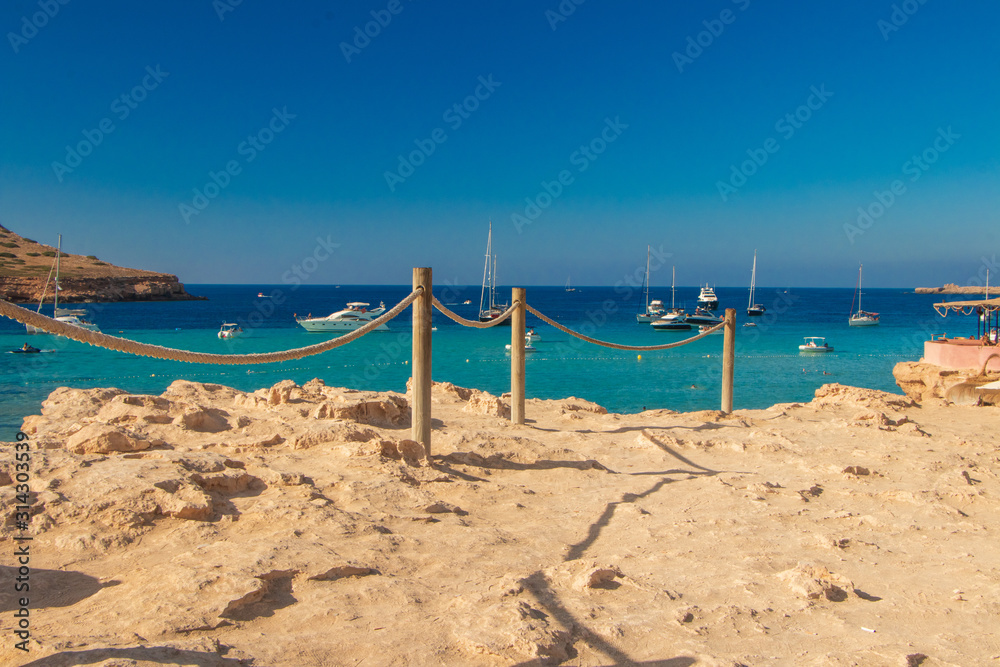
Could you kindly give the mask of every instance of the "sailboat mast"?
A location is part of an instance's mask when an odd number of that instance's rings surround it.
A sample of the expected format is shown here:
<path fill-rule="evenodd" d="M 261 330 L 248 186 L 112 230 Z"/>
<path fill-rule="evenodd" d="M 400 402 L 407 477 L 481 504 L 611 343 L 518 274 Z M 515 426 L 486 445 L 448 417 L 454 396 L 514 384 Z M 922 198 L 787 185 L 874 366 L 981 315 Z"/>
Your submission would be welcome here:
<path fill-rule="evenodd" d="M 651 246 L 647 245 L 647 260 L 646 271 L 644 280 L 645 296 L 645 300 L 646 312 L 649 313 L 649 273 L 650 251 L 650 247 Z"/>
<path fill-rule="evenodd" d="M 492 229 L 491 221 L 490 223 L 487 248 L 486 253 L 486 257 L 484 266 L 483 283 L 480 304 L 480 312 L 482 312 L 486 291 L 487 281 L 490 277 L 490 263 L 491 251 Z"/>
<path fill-rule="evenodd" d="M 859 263 L 858 295 L 858 313 L 862 312 L 862 271 L 863 265 Z"/>
<path fill-rule="evenodd" d="M 671 310 L 675 310 L 675 267 L 672 267 L 672 273 L 671 296 Z"/>
<path fill-rule="evenodd" d="M 496 301 L 495 294 L 496 296 L 496 274 L 497 266 L 496 255 L 493 255 L 492 262 L 492 268 L 493 272 L 491 281 L 490 296 L 490 307 L 491 311 L 494 309 Z"/>
<path fill-rule="evenodd" d="M 59 233 L 57 242 L 56 265 L 55 273 L 54 292 L 54 307 L 53 316 L 54 318 L 58 316 L 58 301 L 60 288 L 58 283 L 60 271 L 61 243 L 61 234 Z"/>
<path fill-rule="evenodd" d="M 756 251 L 755 249 L 752 271 L 750 291 L 748 309 L 753 306 L 755 286 L 756 255 Z"/>

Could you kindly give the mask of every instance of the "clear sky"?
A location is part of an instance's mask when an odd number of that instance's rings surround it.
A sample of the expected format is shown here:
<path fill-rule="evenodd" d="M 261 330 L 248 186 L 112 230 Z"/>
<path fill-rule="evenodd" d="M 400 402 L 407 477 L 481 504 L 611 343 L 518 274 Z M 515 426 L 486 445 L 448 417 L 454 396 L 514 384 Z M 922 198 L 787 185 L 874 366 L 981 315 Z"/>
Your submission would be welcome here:
<path fill-rule="evenodd" d="M 624 2 L 593 0 L 474 2 L 415 0 L 318 1 L 200 0 L 158 1 L 6 0 L 0 12 L 0 223 L 38 241 L 53 243 L 62 232 L 65 249 L 125 265 L 175 273 L 188 283 L 280 283 L 298 268 L 310 284 L 408 283 L 413 266 L 433 266 L 437 282 L 479 283 L 489 220 L 493 220 L 500 284 L 613 284 L 644 264 L 647 243 L 667 254 L 651 281 L 666 286 L 675 263 L 678 284 L 746 285 L 756 248 L 759 286 L 853 286 L 862 261 L 868 287 L 905 287 L 969 281 L 1000 253 L 1000 103 L 1000 4 L 927 0 Z"/>

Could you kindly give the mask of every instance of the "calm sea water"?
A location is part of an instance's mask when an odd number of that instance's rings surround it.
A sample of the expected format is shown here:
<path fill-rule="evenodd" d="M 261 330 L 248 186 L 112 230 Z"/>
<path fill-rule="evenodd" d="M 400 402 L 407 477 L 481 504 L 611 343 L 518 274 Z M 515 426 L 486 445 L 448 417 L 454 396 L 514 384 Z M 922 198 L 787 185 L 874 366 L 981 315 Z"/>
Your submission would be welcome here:
<path fill-rule="evenodd" d="M 808 401 L 822 383 L 837 382 L 900 393 L 890 373 L 898 361 L 919 359 L 925 342 L 933 333 L 974 334 L 974 318 L 939 317 L 930 305 L 942 297 L 895 290 L 865 290 L 864 307 L 882 313 L 881 326 L 869 328 L 848 327 L 853 289 L 758 288 L 756 300 L 769 308 L 765 317 L 746 317 L 747 288 L 717 288 L 721 306 L 738 310 L 734 402 L 736 408 L 762 408 L 778 402 Z M 0 354 L 0 440 L 10 440 L 26 414 L 39 413 L 39 404 L 55 387 L 116 387 L 135 393 L 160 393 L 176 378 L 223 384 L 250 391 L 290 378 L 300 384 L 317 376 L 328 384 L 366 389 L 404 391 L 410 366 L 410 311 L 390 323 L 391 333 L 372 333 L 342 348 L 299 361 L 257 366 L 215 366 L 154 360 L 109 351 L 47 335 L 27 336 L 22 325 L 0 317 L 0 350 L 10 350 L 28 342 L 47 351 L 38 355 Z M 342 309 L 347 301 L 385 302 L 390 308 L 409 292 L 409 286 L 335 286 L 188 285 L 189 292 L 208 297 L 209 301 L 89 304 L 92 317 L 105 333 L 170 347 L 200 351 L 241 354 L 294 348 L 318 342 L 325 335 L 307 333 L 293 321 L 293 313 L 323 315 Z M 661 352 L 622 352 L 580 342 L 528 315 L 528 323 L 543 337 L 527 357 L 527 396 L 543 398 L 584 397 L 619 413 L 661 408 L 686 411 L 719 407 L 722 334 L 714 334 L 692 344 Z M 634 320 L 642 295 L 606 287 L 581 287 L 570 293 L 560 287 L 530 287 L 527 302 L 559 322 L 603 340 L 644 345 L 683 339 L 692 332 L 658 332 Z M 480 330 L 461 327 L 434 311 L 433 379 L 497 393 L 509 391 L 509 327 Z M 478 286 L 434 290 L 442 301 L 464 316 L 475 318 L 481 290 Z M 835 352 L 810 356 L 799 354 L 797 347 L 805 336 L 825 336 Z M 235 341 L 222 341 L 215 336 L 222 321 L 240 321 L 247 333 Z M 677 303 L 694 310 L 697 287 L 677 288 Z M 669 303 L 669 288 L 651 294 Z M 277 298 L 257 298 L 259 291 Z M 741 326 L 755 320 L 757 327 Z"/>

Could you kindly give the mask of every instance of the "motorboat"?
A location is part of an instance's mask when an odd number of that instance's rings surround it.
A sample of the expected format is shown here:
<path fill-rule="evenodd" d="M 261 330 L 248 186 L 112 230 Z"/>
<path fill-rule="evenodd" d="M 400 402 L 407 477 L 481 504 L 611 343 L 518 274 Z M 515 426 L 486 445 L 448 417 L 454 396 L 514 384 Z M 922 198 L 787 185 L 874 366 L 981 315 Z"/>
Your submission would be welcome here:
<path fill-rule="evenodd" d="M 296 316 L 296 322 L 309 332 L 319 333 L 353 331 L 363 326 L 384 313 L 386 309 L 383 301 L 377 308 L 369 309 L 369 303 L 361 302 L 351 302 L 346 304 L 346 308 L 324 317 L 310 317 L 300 318 Z M 384 323 L 376 327 L 374 331 L 389 331 L 389 327 Z"/>
<path fill-rule="evenodd" d="M 492 250 L 492 223 L 490 222 L 481 296 L 479 318 L 479 322 L 490 322 L 501 317 L 508 307 L 507 303 L 501 306 L 496 296 L 496 257 Z M 510 326 L 512 318 L 508 318 L 499 324 L 499 326 Z"/>
<path fill-rule="evenodd" d="M 650 323 L 660 318 L 665 314 L 666 310 L 661 300 L 655 299 L 651 301 L 649 298 L 649 270 L 650 248 L 651 247 L 647 246 L 647 262 L 645 275 L 643 283 L 643 290 L 645 307 L 644 311 L 637 313 L 636 318 L 637 322 L 642 323 Z"/>
<path fill-rule="evenodd" d="M 719 302 L 713 288 L 707 284 L 701 288 L 697 301 L 699 305 L 706 310 L 714 310 L 718 307 Z"/>
<path fill-rule="evenodd" d="M 826 343 L 826 339 L 823 337 L 804 337 L 805 343 L 799 346 L 800 352 L 815 353 L 833 352 L 833 348 Z"/>
<path fill-rule="evenodd" d="M 525 335 L 525 339 L 527 344 L 531 344 L 535 341 L 541 340 L 541 335 L 536 333 L 533 328 L 529 328 Z"/>
<path fill-rule="evenodd" d="M 532 352 L 537 352 L 537 348 L 532 345 L 526 341 L 524 348 L 525 353 Z M 512 348 L 511 344 L 506 344 L 505 349 L 508 354 L 510 353 Z"/>
<path fill-rule="evenodd" d="M 711 331 L 714 327 L 714 325 L 699 325 L 699 333 L 705 333 Z M 722 333 L 724 329 L 717 329 L 712 333 Z"/>
<path fill-rule="evenodd" d="M 849 318 L 849 326 L 875 326 L 879 324 L 880 316 L 878 313 L 864 311 L 861 306 L 861 299 L 862 293 L 861 289 L 862 269 L 862 265 L 859 265 L 859 271 L 858 282 L 855 294 L 858 306 L 858 311 L 853 311 L 854 299 L 852 299 L 852 313 Z"/>
<path fill-rule="evenodd" d="M 237 337 L 243 334 L 243 331 L 240 325 L 236 323 L 223 323 L 217 335 L 221 339 L 229 339 Z"/>
<path fill-rule="evenodd" d="M 637 322 L 644 323 L 649 323 L 662 317 L 666 312 L 665 307 L 661 300 L 654 299 L 648 302 L 645 312 L 639 313 L 636 316 Z"/>
<path fill-rule="evenodd" d="M 46 280 L 38 307 L 37 312 L 39 312 L 44 301 L 49 280 L 54 269 L 55 277 L 53 283 L 54 287 L 53 302 L 53 318 L 57 321 L 72 325 L 89 331 L 100 332 L 99 327 L 88 319 L 88 312 L 84 309 L 73 309 L 59 308 L 59 293 L 61 289 L 59 285 L 61 249 L 61 233 L 57 241 L 57 248 L 54 266 Z M 25 325 L 28 334 L 42 334 L 47 332 L 31 325 Z"/>
<path fill-rule="evenodd" d="M 692 329 L 692 325 L 686 321 L 682 310 L 678 312 L 669 312 L 659 319 L 649 324 L 653 329 L 659 331 L 683 331 Z"/>
<path fill-rule="evenodd" d="M 724 318 L 713 314 L 706 309 L 700 306 L 698 306 L 693 314 L 686 315 L 686 321 L 694 325 L 706 325 L 713 326 L 723 322 Z"/>
<path fill-rule="evenodd" d="M 675 267 L 672 267 L 671 302 L 671 307 L 669 311 L 664 312 L 661 317 L 651 322 L 650 325 L 653 329 L 660 331 L 683 331 L 692 329 L 692 325 L 686 321 L 684 309 L 675 308 Z"/>
<path fill-rule="evenodd" d="M 747 312 L 747 316 L 760 316 L 767 310 L 762 304 L 754 303 L 755 287 L 756 265 L 756 251 L 755 249 L 751 278 L 751 282 L 750 289 Z"/>
<path fill-rule="evenodd" d="M 34 354 L 42 352 L 39 348 L 36 348 L 27 343 L 23 343 L 23 347 L 8 351 L 11 353 L 20 354 Z"/>

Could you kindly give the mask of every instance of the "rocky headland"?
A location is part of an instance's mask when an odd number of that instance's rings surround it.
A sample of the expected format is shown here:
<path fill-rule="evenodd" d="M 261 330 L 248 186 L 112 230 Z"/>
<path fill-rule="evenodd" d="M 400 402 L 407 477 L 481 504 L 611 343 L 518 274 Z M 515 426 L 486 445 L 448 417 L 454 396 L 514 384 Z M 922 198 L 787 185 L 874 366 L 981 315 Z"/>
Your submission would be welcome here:
<path fill-rule="evenodd" d="M 116 266 L 92 256 L 69 254 L 63 251 L 60 257 L 60 301 L 65 303 L 80 302 L 153 301 L 202 299 L 188 293 L 175 275 Z M 53 295 L 52 285 L 46 283 L 56 255 L 56 248 L 28 239 L 0 226 L 0 298 L 17 303 L 38 303 L 44 292 L 46 301 L 51 302 Z"/>
<path fill-rule="evenodd" d="M 937 287 L 916 287 L 913 293 L 920 294 L 956 294 L 985 295 L 987 290 L 986 286 L 961 286 L 949 283 L 943 286 Z M 995 295 L 998 291 L 995 287 L 992 291 Z"/>
<path fill-rule="evenodd" d="M 812 401 L 755 410 L 615 414 L 581 399 L 527 401 L 527 425 L 510 425 L 506 399 L 444 383 L 434 385 L 432 457 L 409 438 L 409 395 L 334 389 L 317 379 L 300 386 L 288 380 L 255 392 L 177 380 L 160 395 L 136 395 L 117 389 L 57 389 L 23 425 L 30 447 L 31 520 L 22 527 L 6 512 L 0 537 L 12 555 L 16 536 L 30 536 L 30 652 L 14 648 L 20 602 L 12 584 L 0 588 L 0 663 L 12 665 L 424 665 L 656 665 L 684 667 L 778 664 L 942 667 L 996 662 L 996 619 L 1000 609 L 1000 474 L 997 469 L 999 407 L 958 405 L 833 384 L 821 387 Z M 12 509 L 17 503 L 14 443 L 0 445 L 0 501 Z"/>

